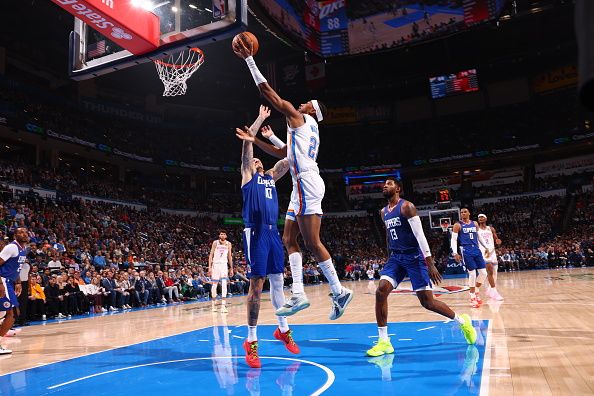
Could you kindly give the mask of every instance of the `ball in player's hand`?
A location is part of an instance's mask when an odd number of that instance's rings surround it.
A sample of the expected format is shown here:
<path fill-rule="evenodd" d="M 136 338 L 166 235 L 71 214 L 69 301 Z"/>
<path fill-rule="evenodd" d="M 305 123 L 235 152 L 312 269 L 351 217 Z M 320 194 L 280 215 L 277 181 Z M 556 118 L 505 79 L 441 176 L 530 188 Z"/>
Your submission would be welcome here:
<path fill-rule="evenodd" d="M 239 56 L 245 58 L 250 56 L 254 56 L 258 51 L 259 47 L 259 43 L 256 37 L 251 33 L 246 31 L 238 34 L 233 38 L 232 45 L 233 51 Z"/>

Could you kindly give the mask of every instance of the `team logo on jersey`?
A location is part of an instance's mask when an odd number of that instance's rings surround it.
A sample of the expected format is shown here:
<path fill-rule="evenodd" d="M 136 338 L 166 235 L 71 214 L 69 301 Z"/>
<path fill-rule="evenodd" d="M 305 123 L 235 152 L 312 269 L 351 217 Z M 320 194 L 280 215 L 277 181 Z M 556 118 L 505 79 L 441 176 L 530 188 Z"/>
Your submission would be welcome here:
<path fill-rule="evenodd" d="M 397 226 L 401 226 L 401 222 L 400 217 L 396 217 L 391 219 L 385 220 L 386 227 L 389 228 Z"/>
<path fill-rule="evenodd" d="M 11 308 L 12 307 L 12 303 L 11 305 L 10 301 L 6 301 L 3 303 L 3 307 L 7 309 Z"/>

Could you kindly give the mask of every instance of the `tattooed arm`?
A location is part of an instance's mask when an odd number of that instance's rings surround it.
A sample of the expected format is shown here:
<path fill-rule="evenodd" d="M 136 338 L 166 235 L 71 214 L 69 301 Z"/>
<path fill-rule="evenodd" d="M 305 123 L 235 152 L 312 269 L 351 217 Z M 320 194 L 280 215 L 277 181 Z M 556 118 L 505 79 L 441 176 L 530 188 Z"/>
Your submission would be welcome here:
<path fill-rule="evenodd" d="M 266 172 L 268 174 L 272 176 L 275 182 L 279 179 L 284 176 L 289 169 L 289 164 L 288 160 L 285 158 L 276 163 L 274 167 Z"/>

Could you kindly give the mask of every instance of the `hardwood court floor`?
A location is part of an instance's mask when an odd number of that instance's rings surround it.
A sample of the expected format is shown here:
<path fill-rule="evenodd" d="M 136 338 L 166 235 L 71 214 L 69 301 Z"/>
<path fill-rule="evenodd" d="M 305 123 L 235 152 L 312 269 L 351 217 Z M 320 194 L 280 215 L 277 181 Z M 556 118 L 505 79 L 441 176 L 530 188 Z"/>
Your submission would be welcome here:
<path fill-rule="evenodd" d="M 594 303 L 593 298 L 594 268 L 500 273 L 498 289 L 506 299 L 501 303 L 486 302 L 481 309 L 470 309 L 466 292 L 439 296 L 456 311 L 470 313 L 473 319 L 491 320 L 482 380 L 488 380 L 489 395 L 579 395 L 594 394 Z M 26 327 L 17 338 L 9 339 L 8 346 L 15 351 L 13 355 L 0 357 L 0 375 L 97 352 L 147 341 L 205 327 L 221 324 L 221 314 L 212 315 L 209 302 L 169 306 L 160 308 Z M 374 296 L 368 292 L 368 281 L 345 283 L 357 293 L 346 314 L 335 323 L 354 323 L 374 322 Z M 439 321 L 440 317 L 423 309 L 412 295 L 391 295 L 390 300 L 390 322 Z M 330 308 L 327 285 L 305 288 L 312 304 L 309 309 L 289 319 L 291 324 L 334 323 L 326 319 Z M 231 298 L 226 321 L 229 326 L 245 324 L 245 297 Z M 260 324 L 276 324 L 268 296 L 265 295 L 260 316 Z M 445 280 L 443 285 L 463 285 L 464 279 Z M 261 338 L 269 335 L 260 334 Z"/>

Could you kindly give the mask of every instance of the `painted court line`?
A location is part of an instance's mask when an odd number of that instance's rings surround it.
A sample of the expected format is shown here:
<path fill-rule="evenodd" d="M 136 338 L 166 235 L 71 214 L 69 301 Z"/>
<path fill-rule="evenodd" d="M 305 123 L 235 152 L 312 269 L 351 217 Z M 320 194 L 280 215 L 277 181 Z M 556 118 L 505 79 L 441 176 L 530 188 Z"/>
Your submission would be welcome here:
<path fill-rule="evenodd" d="M 205 357 L 156 362 L 110 370 L 86 376 L 62 383 L 50 386 L 46 389 L 51 390 L 71 384 L 104 375 L 138 368 L 175 363 L 204 360 L 211 360 L 215 359 L 219 360 L 228 359 L 243 359 L 243 356 L 229 356 L 225 357 Z M 318 396 L 331 387 L 335 380 L 335 373 L 327 367 L 318 363 L 301 359 L 280 357 L 273 357 L 261 356 L 260 359 L 270 359 L 294 361 L 312 365 L 321 369 L 327 374 L 327 380 L 323 385 L 311 394 L 313 396 Z"/>
<path fill-rule="evenodd" d="M 339 341 L 339 339 L 337 338 L 327 338 L 329 339 L 325 339 L 309 340 L 309 341 L 313 342 L 317 342 L 334 341 Z"/>
<path fill-rule="evenodd" d="M 491 374 L 490 371 L 492 340 L 492 323 L 493 322 L 489 321 L 487 331 L 487 342 L 485 346 L 485 350 L 484 354 L 482 370 L 481 379 L 480 396 L 489 396 L 489 379 Z"/>
<path fill-rule="evenodd" d="M 398 339 L 398 341 L 412 341 L 412 339 L 408 338 L 401 338 L 403 339 Z"/>
<path fill-rule="evenodd" d="M 428 327 L 416 330 L 419 332 L 419 331 L 423 331 L 435 328 L 437 326 L 432 326 Z"/>

